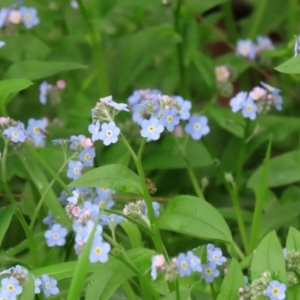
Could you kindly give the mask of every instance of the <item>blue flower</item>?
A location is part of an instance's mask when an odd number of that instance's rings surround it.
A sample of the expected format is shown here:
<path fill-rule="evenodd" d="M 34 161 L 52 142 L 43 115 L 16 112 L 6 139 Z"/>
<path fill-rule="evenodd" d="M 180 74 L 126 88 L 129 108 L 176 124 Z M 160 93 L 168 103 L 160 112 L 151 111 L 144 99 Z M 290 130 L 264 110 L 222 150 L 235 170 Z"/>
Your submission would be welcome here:
<path fill-rule="evenodd" d="M 96 220 L 98 216 L 99 210 L 99 206 L 91 203 L 92 202 L 86 201 L 85 201 L 83 206 L 79 214 L 79 218 L 84 219 L 89 219 Z"/>
<path fill-rule="evenodd" d="M 59 293 L 59 290 L 56 285 L 57 285 L 57 281 L 53 278 L 52 278 L 45 274 L 44 273 L 41 277 L 41 285 L 43 292 L 45 296 L 45 297 L 49 297 L 50 295 L 54 295 Z"/>
<path fill-rule="evenodd" d="M 125 219 L 122 216 L 114 214 L 104 214 L 102 215 L 101 216 L 101 225 L 104 226 L 112 226 L 114 228 L 122 221 Z"/>
<path fill-rule="evenodd" d="M 172 109 L 168 109 L 164 110 L 162 117 L 160 120 L 160 122 L 167 130 L 171 132 L 173 131 L 175 126 L 179 124 L 180 120 L 179 118 L 177 109 L 173 108 Z"/>
<path fill-rule="evenodd" d="M 93 200 L 93 203 L 97 205 L 101 208 L 103 209 L 104 208 L 108 208 L 108 209 L 112 207 L 115 203 L 112 198 L 103 198 L 99 196 L 97 197 Z"/>
<path fill-rule="evenodd" d="M 107 123 L 103 123 L 101 126 L 101 130 L 99 133 L 99 139 L 103 141 L 103 144 L 107 146 L 111 144 L 111 143 L 115 143 L 118 141 L 118 137 L 120 133 L 120 130 L 112 120 L 111 122 Z"/>
<path fill-rule="evenodd" d="M 212 249 L 207 249 L 207 258 L 209 262 L 213 262 L 217 265 L 222 265 L 227 260 L 223 255 L 222 257 L 222 252 L 220 248 L 216 248 Z"/>
<path fill-rule="evenodd" d="M 275 94 L 272 96 L 272 100 L 274 105 L 276 109 L 280 111 L 281 109 L 282 111 L 282 106 L 283 100 L 281 96 L 282 95 L 277 94 L 277 95 Z"/>
<path fill-rule="evenodd" d="M 269 37 L 265 36 L 257 36 L 257 40 L 258 46 L 257 44 L 258 50 L 258 51 L 269 50 L 273 50 L 274 48 L 274 47 L 273 43 Z"/>
<path fill-rule="evenodd" d="M 248 119 L 254 120 L 256 118 L 257 110 L 258 110 L 257 106 L 252 99 L 248 97 L 246 101 L 243 103 L 242 114 L 245 118 L 250 118 Z"/>
<path fill-rule="evenodd" d="M 83 165 L 80 161 L 76 161 L 70 160 L 68 164 L 67 177 L 70 178 L 75 179 L 80 177 L 81 176 L 82 168 L 83 170 Z"/>
<path fill-rule="evenodd" d="M 70 203 L 74 205 L 76 205 L 78 201 L 81 194 L 79 190 L 78 189 L 74 189 L 76 190 L 72 191 L 72 196 L 68 197 L 67 200 Z"/>
<path fill-rule="evenodd" d="M 0 41 L 0 47 L 1 49 L 4 45 L 5 46 L 6 43 L 4 41 Z"/>
<path fill-rule="evenodd" d="M 188 251 L 186 256 L 189 263 L 189 265 L 193 271 L 202 273 L 201 261 L 200 258 L 197 257 L 192 251 Z"/>
<path fill-rule="evenodd" d="M 256 54 L 255 53 L 255 46 L 253 42 L 249 39 L 244 39 L 246 40 L 240 40 L 237 42 L 236 53 L 244 57 L 248 57 L 250 59 L 254 59 Z"/>
<path fill-rule="evenodd" d="M 160 210 L 160 204 L 157 202 L 152 202 L 152 205 L 154 212 L 155 217 L 158 218 L 160 214 L 159 208 Z"/>
<path fill-rule="evenodd" d="M 285 296 L 286 286 L 284 283 L 280 283 L 280 282 L 276 280 L 272 280 L 269 284 L 266 290 L 265 295 L 269 297 L 270 300 L 281 300 L 285 299 Z"/>
<path fill-rule="evenodd" d="M 85 139 L 85 136 L 83 135 L 76 136 L 72 135 L 70 138 L 70 143 L 69 147 L 70 149 L 75 151 L 79 148 L 81 147 L 80 142 L 84 137 Z"/>
<path fill-rule="evenodd" d="M 202 264 L 202 277 L 207 283 L 211 283 L 214 279 L 215 278 L 219 276 L 220 274 L 219 270 L 216 268 L 216 264 L 212 262 L 210 262 L 206 264 Z"/>
<path fill-rule="evenodd" d="M 37 16 L 37 10 L 34 8 L 22 7 L 20 8 L 21 18 L 26 28 L 29 29 L 38 24 L 40 20 L 39 19 Z"/>
<path fill-rule="evenodd" d="M 54 217 L 52 213 L 52 212 L 49 211 L 47 216 L 42 220 L 43 224 L 48 225 L 46 226 L 51 227 L 54 223 L 55 219 L 54 221 Z"/>
<path fill-rule="evenodd" d="M 151 276 L 154 281 L 157 277 L 157 269 L 164 269 L 165 265 L 165 259 L 163 255 L 161 254 L 157 255 L 154 255 L 151 259 Z"/>
<path fill-rule="evenodd" d="M 107 105 L 114 108 L 115 109 L 119 111 L 129 111 L 128 107 L 127 109 L 127 104 L 123 103 L 118 103 L 114 101 L 113 102 L 112 100 L 108 102 Z"/>
<path fill-rule="evenodd" d="M 16 127 L 14 126 L 10 126 L 12 127 L 9 127 L 3 131 L 3 134 L 8 137 L 11 141 L 15 143 L 20 142 L 24 142 L 26 137 L 24 132 L 21 128 L 20 130 L 20 126 Z"/>
<path fill-rule="evenodd" d="M 14 295 L 13 298 L 7 290 L 0 289 L 0 300 L 15 300 L 17 299 Z"/>
<path fill-rule="evenodd" d="M 23 289 L 20 285 L 18 280 L 16 278 L 12 277 L 8 278 L 3 278 L 1 281 L 1 289 L 0 291 L 5 293 L 7 294 L 9 298 L 7 299 L 15 299 L 17 295 L 21 294 Z"/>
<path fill-rule="evenodd" d="M 164 129 L 163 125 L 161 125 L 159 121 L 156 117 L 152 117 L 148 120 L 144 119 L 141 123 L 141 126 L 142 128 L 140 132 L 142 137 L 148 138 L 147 139 L 147 141 L 156 140 L 158 140 L 160 136 L 160 133 L 162 133 Z"/>
<path fill-rule="evenodd" d="M 42 284 L 42 282 L 40 278 L 35 277 L 34 279 L 35 287 L 35 294 L 39 294 L 41 292 L 40 288 Z"/>
<path fill-rule="evenodd" d="M 88 240 L 93 229 L 95 225 L 94 221 L 90 220 L 89 219 L 84 227 L 80 226 L 80 223 L 76 222 L 74 222 L 73 227 L 74 231 L 77 233 L 75 239 L 76 243 L 80 242 L 81 243 L 86 243 Z M 96 239 L 102 239 L 102 235 L 101 237 L 102 231 L 103 229 L 101 225 L 97 225 L 96 227 L 96 231 L 94 237 Z"/>
<path fill-rule="evenodd" d="M 247 97 L 247 92 L 239 92 L 236 96 L 231 99 L 229 105 L 230 103 L 230 105 L 232 109 L 232 113 L 233 111 L 234 113 L 242 109 L 245 101 L 246 101 Z"/>
<path fill-rule="evenodd" d="M 188 120 L 190 117 L 190 111 L 192 107 L 191 101 L 185 100 L 180 96 L 172 96 L 173 99 L 177 101 L 177 103 L 181 106 L 181 110 L 179 111 L 180 117 L 180 119 L 184 120 Z"/>
<path fill-rule="evenodd" d="M 28 271 L 26 269 L 19 265 L 16 265 L 16 266 L 12 268 L 11 273 L 12 271 L 12 276 L 18 280 L 27 280 L 28 276 Z"/>
<path fill-rule="evenodd" d="M 94 160 L 96 153 L 95 154 L 95 149 L 92 147 L 86 147 L 80 152 L 79 157 L 79 158 L 82 163 L 84 167 L 93 166 L 94 164 L 93 160 Z"/>
<path fill-rule="evenodd" d="M 89 125 L 88 130 L 92 135 L 92 140 L 93 142 L 97 140 L 99 140 L 100 123 L 98 120 L 95 124 L 91 124 Z"/>
<path fill-rule="evenodd" d="M 4 26 L 6 22 L 9 11 L 9 9 L 7 8 L 2 8 L 0 11 L 0 28 L 4 27 Z"/>
<path fill-rule="evenodd" d="M 185 126 L 185 130 L 194 140 L 198 140 L 204 135 L 208 134 L 210 130 L 207 124 L 207 117 L 203 116 L 199 116 L 193 115 L 189 120 L 188 124 Z"/>
<path fill-rule="evenodd" d="M 39 100 L 41 104 L 46 104 L 47 100 L 47 98 L 48 84 L 46 81 L 42 82 L 39 88 L 40 92 Z"/>
<path fill-rule="evenodd" d="M 57 224 L 52 225 L 52 226 L 50 229 L 45 232 L 44 236 L 47 240 L 47 244 L 49 247 L 58 246 L 64 246 L 66 241 L 65 238 L 68 232 L 66 228 L 62 227 L 61 225 L 56 223 Z"/>
<path fill-rule="evenodd" d="M 27 134 L 33 139 L 34 143 L 40 144 L 40 143 L 45 137 L 44 133 L 43 133 L 46 129 L 46 122 L 43 120 L 38 120 L 31 118 L 28 121 L 28 125 L 26 129 Z"/>
<path fill-rule="evenodd" d="M 108 254 L 111 248 L 109 244 L 105 242 L 98 238 L 96 238 L 93 242 L 90 253 L 89 258 L 90 262 L 93 263 L 97 262 L 98 261 L 103 263 L 107 261 L 108 259 Z"/>
<path fill-rule="evenodd" d="M 271 93 L 274 95 L 275 94 L 279 94 L 277 93 L 281 92 L 281 90 L 270 85 L 266 83 L 261 81 L 260 84 Z"/>
<path fill-rule="evenodd" d="M 179 273 L 180 278 L 181 277 L 188 276 L 192 273 L 192 269 L 189 263 L 189 259 L 188 258 L 185 254 L 181 253 L 182 254 L 179 254 L 176 260 L 176 263 L 175 263 Z"/>

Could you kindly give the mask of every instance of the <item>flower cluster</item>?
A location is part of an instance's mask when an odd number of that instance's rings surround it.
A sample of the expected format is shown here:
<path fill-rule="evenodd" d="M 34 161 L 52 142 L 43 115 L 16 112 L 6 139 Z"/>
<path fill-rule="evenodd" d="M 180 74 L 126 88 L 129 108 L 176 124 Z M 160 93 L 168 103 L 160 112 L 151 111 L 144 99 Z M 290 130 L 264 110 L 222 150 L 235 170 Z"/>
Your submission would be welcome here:
<path fill-rule="evenodd" d="M 40 21 L 37 15 L 37 11 L 35 8 L 31 7 L 27 7 L 23 6 L 19 7 L 15 5 L 10 7 L 0 9 L 0 29 L 3 28 L 10 29 L 21 23 L 27 28 L 25 29 L 30 29 L 38 24 Z"/>
<path fill-rule="evenodd" d="M 103 208 L 110 208 L 115 204 L 111 196 L 115 193 L 113 190 L 102 188 L 79 188 L 73 188 L 72 195 L 68 196 L 65 192 L 62 193 L 59 199 L 65 206 L 65 210 L 68 217 L 72 220 L 73 224 L 72 228 L 75 233 L 75 251 L 79 256 L 95 226 L 95 234 L 93 238 L 92 246 L 89 258 L 90 262 L 106 262 L 108 259 L 108 254 L 111 249 L 110 245 L 103 240 L 102 235 L 103 226 L 108 226 L 112 231 L 123 219 L 123 217 L 113 214 L 107 214 L 103 212 Z M 65 237 L 67 233 L 67 230 L 59 224 L 55 223 L 53 216 L 50 212 L 47 217 L 43 220 L 43 223 L 49 226 L 49 230 L 44 233 L 49 247 L 54 246 L 61 246 L 65 244 Z"/>
<path fill-rule="evenodd" d="M 4 136 L 14 143 L 22 143 L 26 140 L 30 141 L 33 145 L 37 147 L 41 147 L 45 146 L 45 139 L 47 135 L 46 127 L 48 123 L 48 121 L 46 118 L 37 120 L 32 118 L 28 120 L 28 125 L 26 129 L 24 124 L 22 122 L 13 120 L 13 119 L 1 117 L 0 120 L 0 130 Z"/>
<path fill-rule="evenodd" d="M 133 121 L 140 125 L 141 129 L 140 133 L 142 137 L 147 138 L 147 141 L 159 140 L 161 134 L 165 129 L 170 132 L 176 131 L 181 121 L 189 121 L 185 126 L 185 130 L 193 139 L 198 140 L 209 132 L 209 128 L 207 124 L 207 118 L 204 116 L 193 115 L 192 118 L 190 110 L 192 106 L 190 101 L 186 100 L 179 96 L 172 96 L 172 97 L 165 95 L 161 96 L 161 91 L 148 89 L 146 90 L 137 90 L 128 98 L 128 102 L 131 107 L 133 112 L 132 117 Z"/>
<path fill-rule="evenodd" d="M 262 276 L 254 281 L 249 285 L 246 281 L 244 287 L 240 287 L 238 291 L 240 300 L 255 300 L 266 299 L 266 297 L 271 300 L 281 300 L 285 299 L 286 295 L 286 286 L 285 284 L 273 279 L 270 272 L 267 271 L 262 274 Z"/>
<path fill-rule="evenodd" d="M 262 51 L 267 50 L 273 50 L 274 46 L 270 38 L 266 36 L 258 36 L 256 39 L 257 43 L 256 44 L 252 41 L 250 39 L 240 40 L 237 43 L 236 50 L 236 54 L 241 56 L 246 57 L 252 60 L 259 56 Z"/>
<path fill-rule="evenodd" d="M 5 270 L 0 273 L 1 280 L 0 293 L 0 299 L 12 300 L 16 300 L 18 296 L 22 294 L 23 290 L 23 285 L 29 280 L 29 276 L 32 276 L 26 269 L 19 265 L 17 265 L 9 269 Z M 57 281 L 53 278 L 49 277 L 48 275 L 44 274 L 40 278 L 36 277 L 33 277 L 35 284 L 35 294 L 41 293 L 41 289 L 46 298 L 47 297 L 60 293 L 57 287 Z"/>
<path fill-rule="evenodd" d="M 215 71 L 215 76 L 217 83 L 217 88 L 221 96 L 227 97 L 233 94 L 233 84 L 232 82 L 237 78 L 237 74 L 235 70 L 229 65 L 221 65 L 216 67 L 215 66 L 214 73 Z"/>
<path fill-rule="evenodd" d="M 125 206 L 123 210 L 124 215 L 125 215 L 134 219 L 141 220 L 142 220 L 150 227 L 149 217 L 148 216 L 148 212 L 146 204 L 144 200 L 139 200 L 135 202 L 131 202 L 126 205 Z M 159 211 L 160 205 L 160 204 L 156 202 L 152 202 L 152 206 L 154 211 L 155 217 L 159 217 L 160 213 Z"/>
<path fill-rule="evenodd" d="M 200 273 L 202 277 L 207 283 L 211 283 L 214 279 L 220 275 L 220 271 L 218 270 L 218 266 L 224 265 L 222 264 L 228 260 L 223 256 L 221 249 L 211 244 L 206 245 L 207 258 L 205 263 L 201 263 L 201 259 L 197 256 L 191 251 L 189 251 L 185 254 L 181 253 L 176 257 L 172 259 L 168 264 L 163 255 L 156 255 L 152 257 L 151 262 L 151 276 L 154 281 L 157 277 L 157 272 L 160 271 L 164 273 L 166 280 L 170 281 L 174 280 L 178 276 L 182 277 L 186 276 L 190 276 L 192 272 L 196 272 Z"/>
<path fill-rule="evenodd" d="M 280 90 L 265 83 L 261 82 L 262 87 L 255 87 L 249 94 L 246 92 L 240 92 L 234 97 L 230 101 L 230 105 L 233 112 L 241 111 L 244 118 L 248 118 L 254 120 L 259 113 L 265 113 L 269 111 L 272 105 L 278 110 L 282 110 L 282 104 L 283 100 L 280 94 Z"/>
<path fill-rule="evenodd" d="M 47 102 L 48 96 L 51 102 L 56 104 L 60 102 L 61 100 L 61 91 L 65 89 L 66 85 L 66 82 L 63 80 L 58 80 L 55 85 L 52 85 L 44 81 L 40 84 L 39 91 L 40 91 L 39 100 L 42 105 L 46 104 Z"/>
<path fill-rule="evenodd" d="M 93 122 L 89 125 L 88 129 L 92 136 L 92 141 L 101 140 L 103 141 L 103 144 L 107 146 L 118 141 L 118 137 L 120 133 L 120 128 L 115 125 L 114 119 L 117 114 L 121 111 L 129 111 L 126 104 L 122 103 L 118 103 L 112 100 L 112 96 L 108 96 L 104 98 L 100 98 L 99 102 L 96 105 L 92 110 L 92 116 Z"/>

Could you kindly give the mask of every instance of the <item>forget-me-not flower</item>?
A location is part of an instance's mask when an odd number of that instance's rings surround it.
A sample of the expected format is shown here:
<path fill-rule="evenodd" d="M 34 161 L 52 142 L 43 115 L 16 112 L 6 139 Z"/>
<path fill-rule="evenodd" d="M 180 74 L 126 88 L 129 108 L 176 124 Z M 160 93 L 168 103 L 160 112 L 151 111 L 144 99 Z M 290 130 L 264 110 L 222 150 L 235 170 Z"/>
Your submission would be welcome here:
<path fill-rule="evenodd" d="M 40 85 L 39 87 L 40 93 L 39 99 L 41 104 L 46 104 L 47 100 L 48 83 L 45 81 L 43 81 Z"/>
<path fill-rule="evenodd" d="M 45 296 L 46 297 L 50 297 L 48 296 L 54 295 L 59 293 L 59 289 L 57 287 L 57 281 L 53 278 L 52 278 L 45 274 L 43 274 L 40 279 L 41 279 L 41 287 Z"/>
<path fill-rule="evenodd" d="M 103 141 L 103 144 L 107 146 L 111 144 L 111 143 L 115 143 L 118 141 L 118 137 L 120 133 L 120 130 L 113 121 L 108 122 L 110 123 L 103 123 L 101 126 L 101 130 L 99 133 L 99 139 Z"/>
<path fill-rule="evenodd" d="M 6 43 L 4 41 L 0 41 L 0 48 L 2 48 Z"/>
<path fill-rule="evenodd" d="M 233 112 L 236 112 L 242 109 L 245 101 L 246 101 L 247 97 L 247 92 L 239 92 L 236 96 L 231 99 L 229 105 L 230 103 L 231 108 Z"/>
<path fill-rule="evenodd" d="M 21 294 L 23 289 L 21 285 L 20 287 L 19 281 L 16 278 L 12 277 L 8 278 L 3 278 L 1 281 L 1 291 L 3 291 L 7 293 L 9 298 L 7 299 L 16 299 L 17 295 Z"/>
<path fill-rule="evenodd" d="M 191 266 L 190 266 L 188 257 L 185 254 L 181 253 L 180 253 L 177 258 L 176 261 L 176 266 L 180 277 L 189 276 L 192 272 Z"/>
<path fill-rule="evenodd" d="M 201 260 L 201 259 L 195 255 L 192 251 L 188 251 L 186 257 L 189 263 L 189 265 L 193 271 L 202 273 Z"/>
<path fill-rule="evenodd" d="M 210 130 L 210 129 L 207 124 L 208 121 L 207 118 L 208 117 L 202 116 L 193 115 L 189 120 L 188 124 L 185 126 L 185 130 L 194 140 L 198 140 L 204 135 L 208 134 Z"/>
<path fill-rule="evenodd" d="M 91 124 L 89 125 L 88 130 L 92 135 L 92 140 L 93 142 L 97 140 L 99 140 L 100 123 L 98 120 L 95 124 Z"/>
<path fill-rule="evenodd" d="M 68 232 L 66 228 L 62 227 L 61 225 L 56 223 L 57 224 L 52 225 L 52 227 L 48 230 L 46 231 L 44 235 L 47 240 L 47 244 L 49 247 L 58 246 L 62 246 L 64 245 L 66 241 L 65 238 Z"/>
<path fill-rule="evenodd" d="M 21 17 L 22 21 L 27 29 L 29 29 L 38 24 L 40 20 L 39 19 L 37 15 L 37 11 L 35 8 L 21 7 L 20 9 Z"/>
<path fill-rule="evenodd" d="M 26 137 L 24 132 L 25 131 L 21 129 L 20 126 L 16 127 L 15 126 L 11 126 L 11 127 L 6 128 L 3 132 L 4 135 L 8 137 L 11 141 L 15 143 L 20 142 L 24 142 Z"/>
<path fill-rule="evenodd" d="M 207 249 L 207 257 L 208 261 L 213 262 L 217 265 L 222 265 L 227 260 L 222 254 L 222 252 L 220 248 L 215 248 L 213 249 Z"/>
<path fill-rule="evenodd" d="M 256 54 L 255 51 L 255 46 L 253 42 L 249 39 L 244 39 L 246 40 L 240 40 L 237 42 L 236 53 L 244 57 L 248 57 L 250 59 L 254 59 Z"/>
<path fill-rule="evenodd" d="M 269 297 L 270 300 L 281 300 L 285 299 L 285 296 L 286 286 L 284 283 L 280 283 L 280 282 L 276 280 L 272 280 L 269 284 L 265 292 L 265 295 Z"/>
<path fill-rule="evenodd" d="M 175 108 L 171 108 L 173 109 L 165 109 L 162 116 L 160 120 L 160 122 L 167 130 L 171 132 L 173 131 L 175 126 L 179 124 L 180 120 L 177 109 Z"/>
<path fill-rule="evenodd" d="M 76 161 L 70 160 L 68 164 L 67 177 L 73 179 L 79 178 L 81 176 L 82 168 L 83 170 L 83 165 L 80 161 Z"/>
<path fill-rule="evenodd" d="M 246 118 L 250 118 L 248 119 L 254 120 L 256 118 L 257 110 L 258 110 L 257 106 L 252 99 L 248 97 L 244 103 L 243 102 L 242 115 Z"/>
<path fill-rule="evenodd" d="M 219 276 L 220 274 L 219 270 L 216 268 L 216 264 L 212 262 L 208 262 L 210 263 L 200 265 L 202 266 L 202 277 L 207 283 L 211 283 L 214 279 L 215 278 Z"/>
<path fill-rule="evenodd" d="M 82 163 L 84 167 L 93 166 L 94 164 L 94 160 L 96 153 L 95 154 L 95 149 L 92 147 L 86 147 L 80 152 L 79 157 L 79 158 Z"/>
<path fill-rule="evenodd" d="M 110 244 L 107 243 L 98 238 L 96 238 L 93 242 L 90 253 L 89 258 L 90 262 L 93 263 L 97 262 L 97 261 L 105 263 L 108 259 L 108 254 L 110 250 L 111 249 Z"/>
<path fill-rule="evenodd" d="M 163 125 L 161 125 L 159 121 L 156 117 L 152 117 L 148 120 L 144 119 L 141 123 L 141 126 L 142 128 L 140 132 L 142 137 L 148 138 L 147 139 L 147 141 L 156 140 L 158 140 L 160 136 L 164 129 Z"/>

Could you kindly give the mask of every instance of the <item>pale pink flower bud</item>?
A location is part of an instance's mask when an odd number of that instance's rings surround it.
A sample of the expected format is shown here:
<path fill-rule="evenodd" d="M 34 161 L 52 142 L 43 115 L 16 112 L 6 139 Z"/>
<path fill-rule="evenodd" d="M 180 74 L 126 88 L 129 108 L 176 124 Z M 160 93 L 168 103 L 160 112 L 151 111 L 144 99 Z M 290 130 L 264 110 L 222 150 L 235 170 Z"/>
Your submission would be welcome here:
<path fill-rule="evenodd" d="M 8 117 L 0 117 L 0 125 L 8 124 L 10 120 L 10 118 Z"/>
<path fill-rule="evenodd" d="M 80 211 L 80 207 L 75 206 L 72 210 L 72 212 L 73 216 L 78 217 Z"/>
<path fill-rule="evenodd" d="M 11 10 L 9 13 L 8 17 L 8 21 L 11 23 L 15 24 L 19 24 L 21 21 L 21 15 L 20 11 L 16 10 Z"/>
<path fill-rule="evenodd" d="M 123 210 L 123 213 L 124 215 L 128 215 L 129 214 L 129 210 L 127 205 L 126 204 Z"/>
<path fill-rule="evenodd" d="M 225 66 L 219 66 L 215 68 L 215 75 L 218 82 L 222 82 L 225 81 L 229 78 L 230 74 L 230 73 L 227 67 Z"/>
<path fill-rule="evenodd" d="M 85 147 L 89 147 L 93 146 L 93 143 L 90 138 L 82 138 L 80 141 L 80 145 L 85 148 Z"/>
<path fill-rule="evenodd" d="M 239 293 L 243 293 L 244 292 L 244 288 L 242 287 L 241 286 L 238 290 Z"/>
<path fill-rule="evenodd" d="M 266 95 L 266 90 L 260 87 L 255 87 L 249 94 L 250 97 L 254 100 L 258 100 L 262 98 Z"/>
<path fill-rule="evenodd" d="M 161 254 L 159 255 L 155 255 L 153 260 L 152 262 L 152 266 L 156 268 L 160 268 L 164 266 L 165 262 L 165 259 L 163 255 Z"/>
<path fill-rule="evenodd" d="M 225 275 L 228 271 L 228 269 L 226 268 L 224 268 L 223 272 Z"/>
<path fill-rule="evenodd" d="M 108 104 L 106 103 L 109 103 L 111 100 L 112 102 L 112 96 L 111 95 L 103 98 L 100 98 L 100 102 Z"/>
<path fill-rule="evenodd" d="M 57 88 L 61 89 L 61 90 L 65 89 L 66 85 L 66 82 L 63 80 L 58 80 L 56 84 Z"/>

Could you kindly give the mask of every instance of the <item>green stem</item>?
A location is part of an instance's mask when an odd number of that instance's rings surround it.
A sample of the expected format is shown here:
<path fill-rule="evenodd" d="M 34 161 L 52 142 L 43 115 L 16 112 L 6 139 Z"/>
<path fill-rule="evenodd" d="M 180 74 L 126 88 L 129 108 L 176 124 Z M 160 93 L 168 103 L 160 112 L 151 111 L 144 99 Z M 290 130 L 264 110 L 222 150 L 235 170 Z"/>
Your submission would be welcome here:
<path fill-rule="evenodd" d="M 224 18 L 227 30 L 226 30 L 228 34 L 230 42 L 234 44 L 235 44 L 238 38 L 238 36 L 235 24 L 236 24 L 235 20 L 234 20 L 232 11 L 231 2 L 227 1 L 221 5 L 221 6 L 223 13 Z"/>
<path fill-rule="evenodd" d="M 186 163 L 186 167 L 190 178 L 195 191 L 197 196 L 201 199 L 205 200 L 205 198 L 199 184 L 194 172 L 193 168 L 191 167 L 190 163 L 186 157 L 184 157 L 184 159 Z"/>
<path fill-rule="evenodd" d="M 180 92 L 183 97 L 188 97 L 188 91 L 186 83 L 186 77 L 185 73 L 184 60 L 183 41 L 182 41 L 178 43 L 177 42 L 176 49 L 177 59 L 178 69 L 180 77 Z M 181 0 L 177 0 L 177 3 L 174 12 L 174 27 L 176 32 L 180 35 L 180 13 L 182 2 Z"/>
<path fill-rule="evenodd" d="M 78 0 L 78 4 L 83 17 L 86 21 L 91 41 L 91 45 L 94 58 L 94 59 L 96 63 L 97 75 L 100 92 L 100 96 L 106 96 L 110 94 L 104 66 L 103 53 L 102 54 L 101 39 L 101 33 L 99 29 L 97 28 L 100 28 L 99 24 L 95 24 L 92 19 L 89 13 L 84 4 L 83 0 Z"/>
<path fill-rule="evenodd" d="M 249 36 L 249 38 L 254 39 L 257 35 L 259 27 L 260 24 L 266 7 L 268 2 L 268 0 L 261 0 L 257 3 L 259 4 L 256 6 L 257 9 L 254 15 L 253 16 L 253 20 L 252 25 L 250 29 Z"/>
<path fill-rule="evenodd" d="M 56 173 L 48 164 L 44 159 L 44 158 L 37 153 L 30 145 L 26 145 L 26 143 L 24 144 L 28 151 L 32 152 L 31 153 L 39 162 L 49 173 L 61 186 L 66 192 L 70 197 L 72 194 L 72 193 L 69 188 L 65 183 Z"/>
<path fill-rule="evenodd" d="M 180 292 L 178 279 L 175 283 L 176 293 L 176 300 L 180 300 Z"/>
<path fill-rule="evenodd" d="M 214 300 L 218 299 L 217 298 L 217 295 L 215 290 L 213 282 L 211 283 L 210 284 L 211 292 Z"/>
<path fill-rule="evenodd" d="M 31 262 L 33 267 L 37 267 L 39 265 L 38 258 L 37 249 L 36 247 L 33 233 L 27 223 L 23 215 L 20 211 L 18 207 L 15 212 L 16 216 L 22 227 L 25 233 L 27 239 L 29 243 L 29 251 L 31 258 Z M 17 203 L 7 183 L 6 174 L 6 164 L 9 142 L 6 138 L 1 162 L 2 179 L 4 190 L 8 198 L 11 203 L 16 205 Z"/>
<path fill-rule="evenodd" d="M 288 11 L 289 11 L 288 15 L 289 33 L 287 36 L 287 41 L 289 41 L 292 37 L 298 33 L 297 27 L 298 13 L 298 1 L 296 0 L 290 0 L 287 2 L 288 8 L 289 6 Z"/>
<path fill-rule="evenodd" d="M 129 300 L 137 300 L 137 298 L 134 291 L 133 290 L 129 282 L 130 281 L 124 281 L 122 285 L 122 287 Z"/>
<path fill-rule="evenodd" d="M 40 199 L 39 203 L 37 205 L 30 223 L 30 229 L 33 230 L 34 226 L 40 210 L 48 193 L 49 192 L 56 181 L 56 180 L 57 179 L 53 178 L 46 188 L 43 194 Z M 73 155 L 68 159 L 65 158 L 65 160 L 63 164 L 56 174 L 58 176 L 65 168 L 68 163 L 73 157 L 75 155 Z"/>

